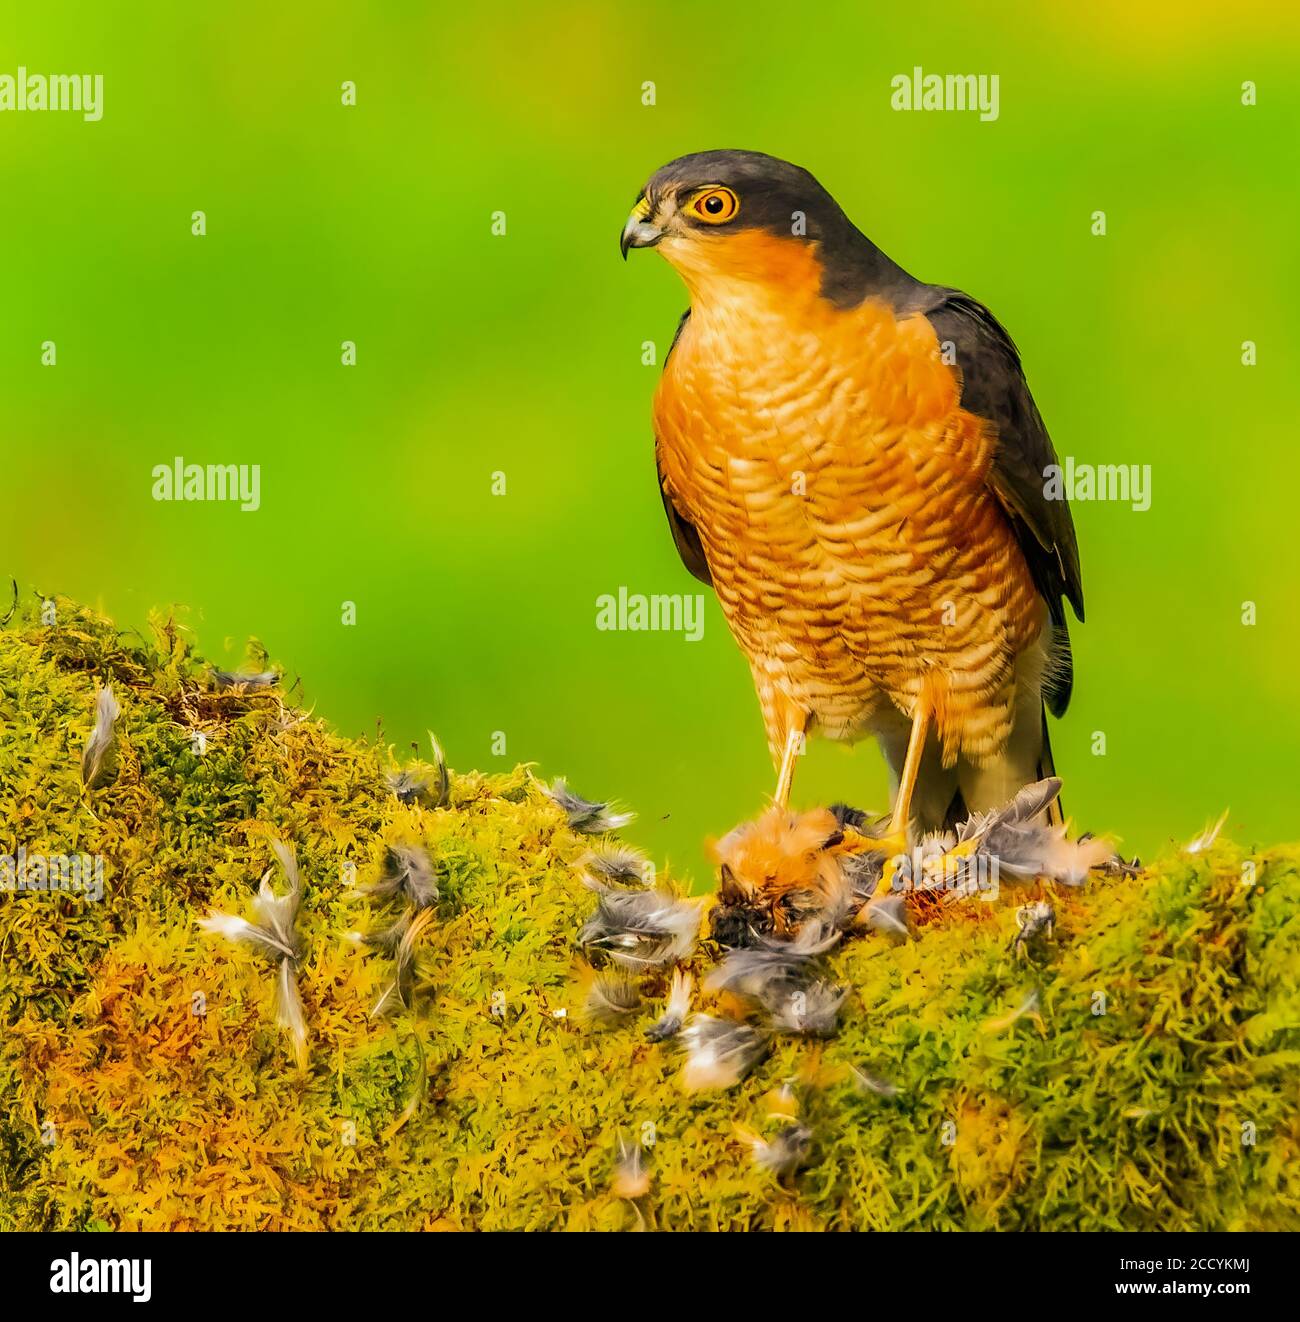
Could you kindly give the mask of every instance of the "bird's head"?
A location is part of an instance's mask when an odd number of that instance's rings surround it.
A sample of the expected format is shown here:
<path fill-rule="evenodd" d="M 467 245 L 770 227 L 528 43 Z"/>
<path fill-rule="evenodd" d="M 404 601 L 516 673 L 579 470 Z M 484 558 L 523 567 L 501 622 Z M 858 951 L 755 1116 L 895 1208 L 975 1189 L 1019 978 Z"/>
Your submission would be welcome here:
<path fill-rule="evenodd" d="M 621 234 L 623 257 L 633 248 L 656 248 L 680 273 L 697 302 L 724 289 L 734 291 L 739 284 L 778 287 L 787 296 L 793 286 L 807 283 L 837 304 L 859 301 L 868 268 L 897 269 L 856 229 L 832 197 L 807 170 L 761 152 L 720 149 L 683 156 L 657 170 L 642 189 Z"/>

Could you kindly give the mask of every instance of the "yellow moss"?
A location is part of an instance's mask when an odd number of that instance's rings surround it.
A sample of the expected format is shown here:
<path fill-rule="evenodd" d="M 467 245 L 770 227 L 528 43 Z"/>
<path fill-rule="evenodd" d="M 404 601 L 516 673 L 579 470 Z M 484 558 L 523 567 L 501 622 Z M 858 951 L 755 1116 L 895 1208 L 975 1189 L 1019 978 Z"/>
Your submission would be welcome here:
<path fill-rule="evenodd" d="M 1173 855 L 1141 877 L 1055 894 L 1057 937 L 1026 963 L 1007 950 L 1021 893 L 937 915 L 907 946 L 863 936 L 830 957 L 832 976 L 853 986 L 839 1037 L 821 1048 L 783 1039 L 746 1081 L 725 1094 L 685 1095 L 672 1048 L 645 1042 L 663 980 L 645 981 L 648 1004 L 625 1027 L 590 1033 L 578 1026 L 573 937 L 593 903 L 572 868 L 587 846 L 522 768 L 504 776 L 453 774 L 448 806 L 401 805 L 388 789 L 389 750 L 345 739 L 268 693 L 217 692 L 181 630 L 161 622 L 156 645 L 116 634 L 110 623 L 61 601 L 55 628 L 22 617 L 0 632 L 0 818 L 32 855 L 82 851 L 105 858 L 104 900 L 43 893 L 0 896 L 0 1227 L 567 1229 L 692 1228 L 1300 1228 L 1300 850 L 1255 851 L 1256 885 L 1242 884 L 1244 852 L 1227 842 L 1194 859 Z M 299 1070 L 271 1015 L 269 966 L 247 950 L 199 933 L 195 923 L 213 906 L 245 914 L 275 837 L 295 844 L 303 877 L 301 990 L 311 1040 L 308 1068 Z M 369 1016 L 392 971 L 387 958 L 347 939 L 378 919 L 347 882 L 378 877 L 388 844 L 420 843 L 437 868 L 441 898 L 419 945 L 414 1003 L 389 1020 Z M 815 1132 L 810 1164 L 786 1189 L 754 1166 L 736 1127 L 764 1129 L 771 1089 L 794 1078 L 802 1118 Z M 112 773 L 87 794 L 77 769 L 98 685 L 108 681 L 122 706 Z M 634 1207 L 609 1193 L 619 1135 L 645 1142 L 652 1187 Z M 896 1099 L 858 1091 L 850 1065 L 897 1084 Z M 1038 1015 L 1014 1013 L 1037 987 Z"/>

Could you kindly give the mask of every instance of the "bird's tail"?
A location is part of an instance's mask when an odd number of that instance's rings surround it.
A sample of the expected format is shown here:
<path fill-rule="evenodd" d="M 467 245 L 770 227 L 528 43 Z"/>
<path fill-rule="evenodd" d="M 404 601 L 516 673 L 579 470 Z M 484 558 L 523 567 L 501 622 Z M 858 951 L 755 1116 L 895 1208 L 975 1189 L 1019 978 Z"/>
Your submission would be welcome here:
<path fill-rule="evenodd" d="M 1037 768 L 1038 779 L 1042 780 L 1056 775 L 1049 734 L 1046 707 L 1042 711 L 1042 743 Z M 1059 795 L 1047 808 L 1048 823 L 1053 826 L 1060 826 L 1064 824 L 1064 811 Z"/>

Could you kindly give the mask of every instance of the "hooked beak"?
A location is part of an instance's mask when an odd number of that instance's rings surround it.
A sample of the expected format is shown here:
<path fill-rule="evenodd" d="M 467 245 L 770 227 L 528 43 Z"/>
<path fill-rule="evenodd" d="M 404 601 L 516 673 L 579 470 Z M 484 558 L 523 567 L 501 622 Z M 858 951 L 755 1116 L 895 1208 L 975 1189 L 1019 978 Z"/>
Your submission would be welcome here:
<path fill-rule="evenodd" d="M 622 232 L 620 243 L 622 255 L 625 261 L 630 248 L 652 248 L 665 237 L 665 231 L 647 220 L 651 206 L 648 198 L 643 197 L 636 204 Z"/>

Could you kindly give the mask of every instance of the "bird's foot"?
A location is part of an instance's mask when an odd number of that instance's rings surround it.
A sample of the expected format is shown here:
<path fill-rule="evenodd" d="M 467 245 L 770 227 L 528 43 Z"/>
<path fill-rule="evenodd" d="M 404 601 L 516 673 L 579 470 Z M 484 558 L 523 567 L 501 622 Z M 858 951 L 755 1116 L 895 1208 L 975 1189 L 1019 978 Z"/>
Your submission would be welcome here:
<path fill-rule="evenodd" d="M 847 825 L 843 830 L 843 839 L 839 847 L 838 852 L 856 855 L 872 853 L 880 854 L 888 858 L 908 852 L 908 841 L 906 832 L 895 832 L 891 831 L 878 835 L 865 833 Z"/>

